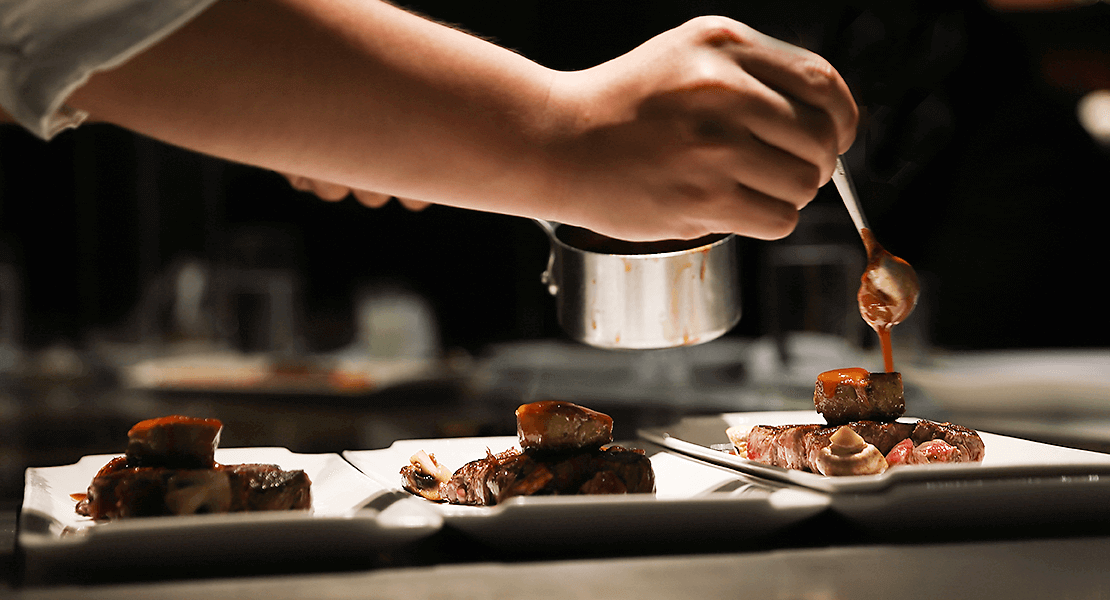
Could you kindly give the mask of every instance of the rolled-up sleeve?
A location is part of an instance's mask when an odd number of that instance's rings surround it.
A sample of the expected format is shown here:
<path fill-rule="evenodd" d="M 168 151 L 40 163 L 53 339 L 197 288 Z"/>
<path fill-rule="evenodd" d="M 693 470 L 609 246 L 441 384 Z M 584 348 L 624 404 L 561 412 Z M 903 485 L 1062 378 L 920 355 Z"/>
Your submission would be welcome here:
<path fill-rule="evenodd" d="M 62 130 L 80 124 L 87 115 L 66 105 L 66 99 L 94 73 L 115 67 L 152 45 L 196 16 L 217 0 L 0 0 L 0 106 L 19 123 L 43 139 L 49 139 Z"/>

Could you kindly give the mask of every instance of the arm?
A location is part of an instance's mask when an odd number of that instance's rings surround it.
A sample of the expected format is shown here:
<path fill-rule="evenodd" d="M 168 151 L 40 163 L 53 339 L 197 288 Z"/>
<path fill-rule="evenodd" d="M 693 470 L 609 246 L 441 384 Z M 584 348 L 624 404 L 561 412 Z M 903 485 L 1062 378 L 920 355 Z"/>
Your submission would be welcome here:
<path fill-rule="evenodd" d="M 843 80 L 821 59 L 724 19 L 700 19 L 657 37 L 627 55 L 592 69 L 572 73 L 554 72 L 507 50 L 376 1 L 336 0 L 222 0 L 166 39 L 116 69 L 93 76 L 69 101 L 93 116 L 201 152 L 340 185 L 467 208 L 551 219 L 630 239 L 694 236 L 726 230 L 771 239 L 792 230 L 797 214 L 831 175 L 835 157 L 853 141 L 857 112 Z"/>

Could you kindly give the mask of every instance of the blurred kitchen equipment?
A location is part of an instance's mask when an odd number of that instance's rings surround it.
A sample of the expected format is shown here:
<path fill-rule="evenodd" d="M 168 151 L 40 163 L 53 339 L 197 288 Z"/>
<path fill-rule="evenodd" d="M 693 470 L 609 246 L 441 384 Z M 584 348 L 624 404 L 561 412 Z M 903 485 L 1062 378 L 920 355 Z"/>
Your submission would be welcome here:
<path fill-rule="evenodd" d="M 365 357 L 386 358 L 416 358 L 431 359 L 442 355 L 439 331 L 436 317 L 430 302 L 417 292 L 400 285 L 378 285 L 359 289 L 355 302 L 356 335 L 347 352 Z"/>
<path fill-rule="evenodd" d="M 21 302 L 22 291 L 19 275 L 15 267 L 10 264 L 0 263 L 0 372 L 7 372 L 15 367 L 19 358 L 21 342 L 22 309 Z"/>
<path fill-rule="evenodd" d="M 765 244 L 762 249 L 759 281 L 764 317 L 770 337 L 775 340 L 781 366 L 791 366 L 803 357 L 791 354 L 791 339 L 800 333 L 835 337 L 854 348 L 860 348 L 871 335 L 870 327 L 861 319 L 857 299 L 860 276 L 867 263 L 864 253 L 846 228 L 844 214 L 833 205 L 814 203 L 802 211 L 796 230 L 789 237 Z"/>
<path fill-rule="evenodd" d="M 298 232 L 282 226 L 261 224 L 241 228 L 233 233 L 228 250 L 228 259 L 214 270 L 211 284 L 215 302 L 216 319 L 222 329 L 220 337 L 232 340 L 235 347 L 244 352 L 268 352 L 287 357 L 302 354 L 303 345 L 299 329 L 300 280 L 297 263 L 302 247 Z"/>
<path fill-rule="evenodd" d="M 1078 120 L 1088 134 L 1104 148 L 1110 150 L 1110 90 L 1100 89 L 1088 93 L 1081 98 L 1076 107 Z"/>
<path fill-rule="evenodd" d="M 571 337 L 592 346 L 615 349 L 654 349 L 699 344 L 719 337 L 735 326 L 741 315 L 736 235 L 714 235 L 690 241 L 669 240 L 660 242 L 635 243 L 612 239 L 580 228 L 534 219 L 548 235 L 552 249 L 542 280 L 556 300 L 558 322 Z"/>

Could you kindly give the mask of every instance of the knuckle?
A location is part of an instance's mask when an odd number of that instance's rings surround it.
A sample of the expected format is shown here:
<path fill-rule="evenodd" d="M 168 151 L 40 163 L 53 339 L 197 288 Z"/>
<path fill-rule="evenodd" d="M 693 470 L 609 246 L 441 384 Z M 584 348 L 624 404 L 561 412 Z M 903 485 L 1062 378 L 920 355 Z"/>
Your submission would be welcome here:
<path fill-rule="evenodd" d="M 744 27 L 742 24 L 730 18 L 717 15 L 699 15 L 687 21 L 686 26 L 705 36 L 727 36 L 732 37 L 738 29 Z"/>
<path fill-rule="evenodd" d="M 767 222 L 765 228 L 765 233 L 768 239 L 780 239 L 785 237 L 792 233 L 796 227 L 799 220 L 799 215 L 798 210 L 786 202 L 775 205 L 780 208 L 773 212 L 772 216 Z"/>
<path fill-rule="evenodd" d="M 839 91 L 840 76 L 838 72 L 829 61 L 817 54 L 811 54 L 799 64 L 800 73 L 810 88 L 816 91 L 830 95 Z"/>

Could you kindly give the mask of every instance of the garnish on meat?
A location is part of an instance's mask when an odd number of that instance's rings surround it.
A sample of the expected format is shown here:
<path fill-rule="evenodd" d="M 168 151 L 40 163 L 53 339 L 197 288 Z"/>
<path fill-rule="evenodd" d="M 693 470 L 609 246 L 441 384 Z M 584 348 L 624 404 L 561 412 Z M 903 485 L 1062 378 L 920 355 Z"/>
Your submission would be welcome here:
<path fill-rule="evenodd" d="M 451 474 L 428 453 L 420 450 L 401 471 L 403 489 L 433 501 L 480 506 L 495 505 L 515 496 L 549 495 L 649 493 L 655 490 L 654 475 L 650 461 L 641 450 L 608 445 L 612 440 L 612 419 L 607 415 L 566 402 L 549 401 L 526 404 L 517 409 L 519 448 L 511 448 L 496 454 L 488 449 L 486 457 L 467 463 Z"/>
<path fill-rule="evenodd" d="M 220 465 L 213 460 L 222 425 L 218 420 L 171 416 L 139 422 L 129 432 L 129 441 L 125 455 L 112 459 L 95 475 L 85 495 L 77 503 L 75 512 L 99 521 L 134 517 L 308 509 L 311 505 L 311 480 L 303 470 L 282 470 L 278 465 L 262 464 Z"/>
<path fill-rule="evenodd" d="M 816 466 L 819 473 L 830 476 L 851 475 L 865 475 L 883 473 L 887 468 L 887 461 L 874 445 L 868 443 L 848 426 L 840 426 L 829 438 L 830 444 L 819 450 L 816 460 Z"/>

